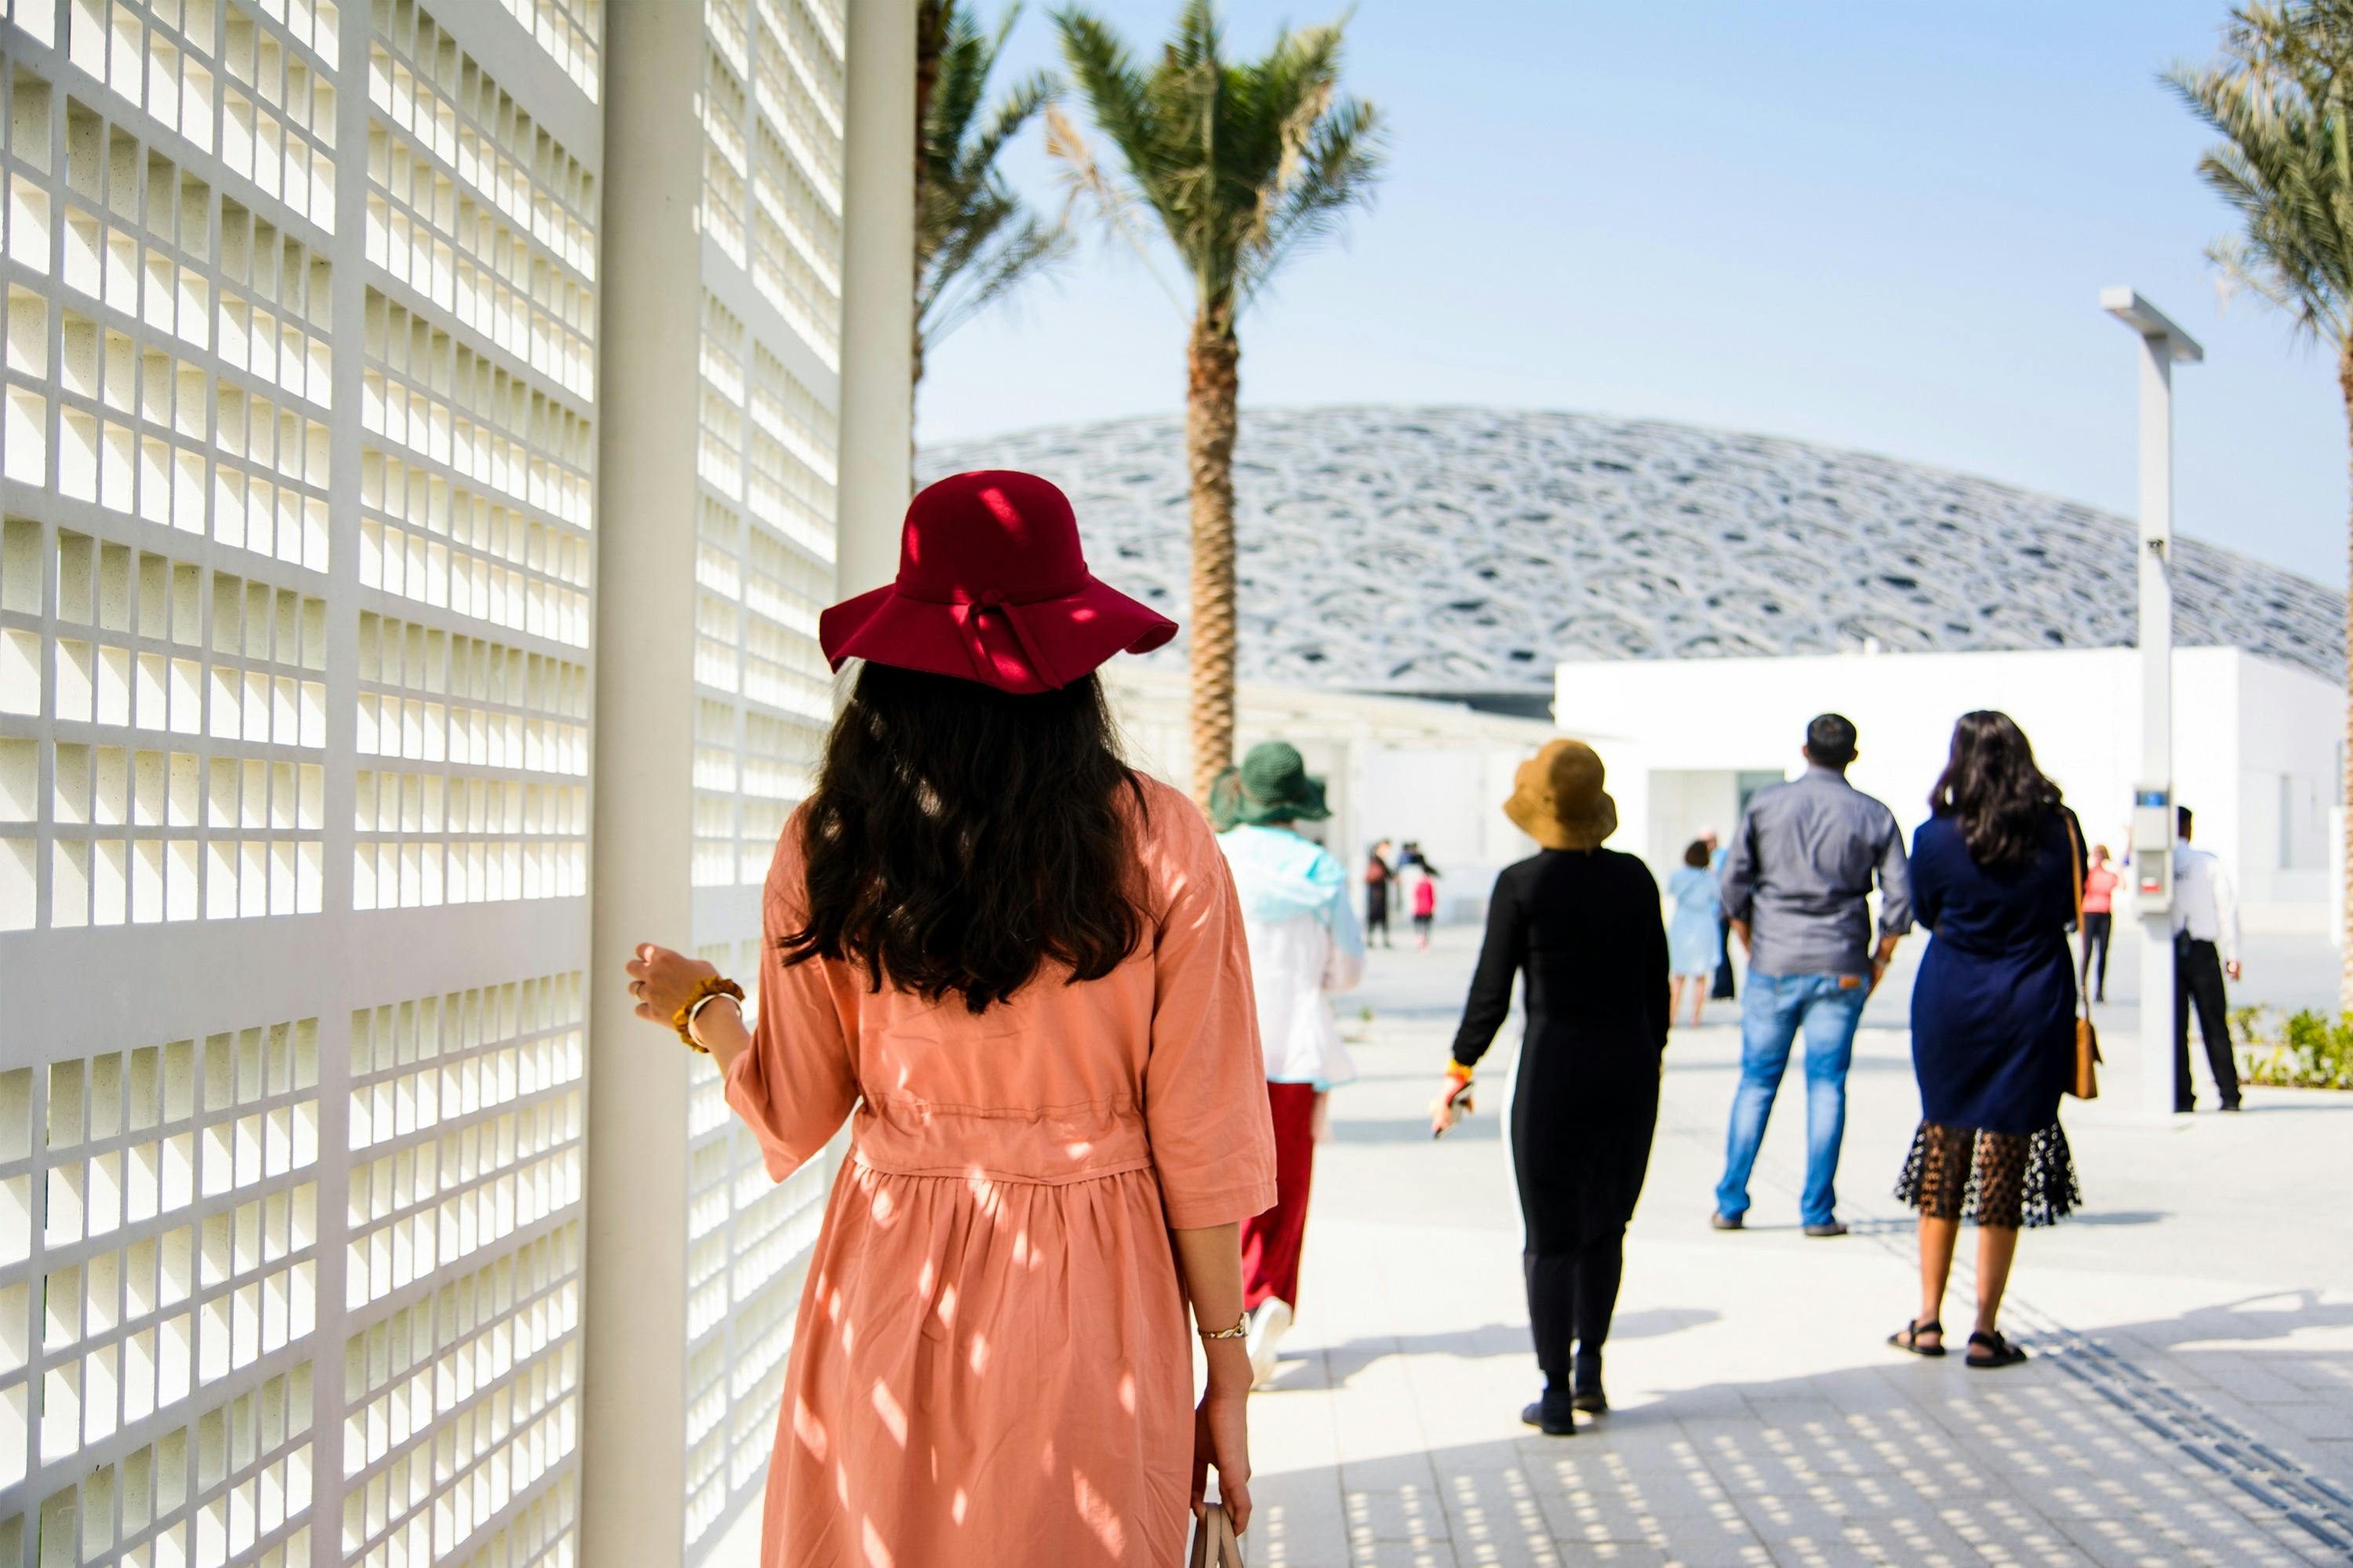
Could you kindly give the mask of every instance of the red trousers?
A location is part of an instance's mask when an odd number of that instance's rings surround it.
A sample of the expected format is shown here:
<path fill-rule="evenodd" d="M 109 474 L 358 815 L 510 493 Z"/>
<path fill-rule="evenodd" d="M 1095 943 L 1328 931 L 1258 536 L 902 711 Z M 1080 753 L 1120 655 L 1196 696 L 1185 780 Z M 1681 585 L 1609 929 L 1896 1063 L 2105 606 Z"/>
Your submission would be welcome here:
<path fill-rule="evenodd" d="M 1276 1155 L 1278 1192 L 1276 1205 L 1241 1225 L 1241 1251 L 1247 1308 L 1254 1308 L 1271 1297 L 1297 1308 L 1298 1277 L 1314 1160 L 1313 1125 L 1318 1092 L 1311 1084 L 1268 1083 Z"/>

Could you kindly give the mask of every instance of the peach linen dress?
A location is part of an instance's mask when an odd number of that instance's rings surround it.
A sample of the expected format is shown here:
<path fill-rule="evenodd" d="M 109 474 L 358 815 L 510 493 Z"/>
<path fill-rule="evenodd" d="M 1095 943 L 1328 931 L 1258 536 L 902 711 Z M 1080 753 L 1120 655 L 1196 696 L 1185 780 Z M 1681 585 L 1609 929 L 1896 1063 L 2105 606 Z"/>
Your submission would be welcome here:
<path fill-rule="evenodd" d="M 1225 860 L 1198 809 L 1173 789 L 1145 781 L 1146 810 L 1137 827 L 1147 926 L 1136 954 L 1103 980 L 1075 984 L 1051 970 L 978 1016 L 955 993 L 936 1003 L 890 988 L 874 992 L 855 965 L 822 959 L 785 967 L 775 938 L 802 924 L 806 900 L 798 816 L 785 830 L 765 888 L 765 951 L 753 1044 L 730 1065 L 725 1094 L 763 1145 L 768 1174 L 782 1181 L 852 1118 L 851 1150 L 834 1186 L 802 1298 L 765 1504 L 765 1568 L 1161 1568 L 1182 1561 L 1189 1523 L 1193 1341 L 1166 1231 L 1243 1221 L 1275 1202 L 1273 1146 L 1240 914 Z"/>

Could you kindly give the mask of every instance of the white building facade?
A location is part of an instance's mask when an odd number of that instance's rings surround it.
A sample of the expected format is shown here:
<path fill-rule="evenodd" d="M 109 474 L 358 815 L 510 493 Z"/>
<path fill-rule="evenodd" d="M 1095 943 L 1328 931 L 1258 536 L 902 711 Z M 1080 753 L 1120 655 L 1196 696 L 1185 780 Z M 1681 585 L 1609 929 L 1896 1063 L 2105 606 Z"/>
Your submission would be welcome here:
<path fill-rule="evenodd" d="M 1535 852 L 1535 844 L 1502 813 L 1518 767 L 1557 733 L 1545 721 L 1494 715 L 1453 703 L 1245 683 L 1238 688 L 1236 755 L 1265 740 L 1287 740 L 1300 750 L 1311 774 L 1324 780 L 1331 818 L 1300 829 L 1326 845 L 1359 878 L 1370 846 L 1381 839 L 1419 842 L 1440 873 L 1439 916 L 1444 921 L 1482 920 L 1496 871 Z M 1122 659 L 1103 667 L 1106 688 L 1134 764 L 1181 789 L 1190 778 L 1188 686 L 1185 674 Z M 1392 908 L 1394 926 L 1404 930 L 1409 911 Z M 1364 895 L 1360 885 L 1354 894 L 1361 915 Z"/>
<path fill-rule="evenodd" d="M 1622 822 L 1615 845 L 1644 854 L 1662 875 L 1702 829 L 1729 833 L 1746 794 L 1803 767 L 1798 755 L 1807 721 L 1822 711 L 1841 712 L 1859 726 L 1859 757 L 1850 775 L 1857 786 L 1886 801 L 1908 832 L 1928 815 L 1927 794 L 1945 764 L 1954 722 L 1971 708 L 2000 708 L 2018 721 L 2092 837 L 2122 851 L 2138 750 L 2137 652 L 2124 649 L 1577 662 L 1557 666 L 1556 715 L 1563 730 L 1590 739 L 1603 754 Z M 2235 881 L 2249 928 L 2327 934 L 2331 924 L 2333 812 L 2341 792 L 2343 692 L 2310 671 L 2229 647 L 2177 649 L 2174 662 L 2175 796 L 2195 811 L 2197 843 L 2220 854 Z"/>

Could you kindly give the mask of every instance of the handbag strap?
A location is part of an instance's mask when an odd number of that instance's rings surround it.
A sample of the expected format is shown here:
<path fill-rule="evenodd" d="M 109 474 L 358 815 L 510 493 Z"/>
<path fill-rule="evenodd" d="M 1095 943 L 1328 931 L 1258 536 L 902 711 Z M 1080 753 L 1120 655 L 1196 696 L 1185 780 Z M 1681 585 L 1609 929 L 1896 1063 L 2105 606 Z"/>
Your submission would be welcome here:
<path fill-rule="evenodd" d="M 2068 839 L 2068 864 L 2071 876 L 2075 927 L 2080 936 L 2084 931 L 2084 853 L 2075 819 L 2062 807 L 2062 814 Z M 2077 1001 L 2085 1019 L 2090 1017 L 2090 1000 L 2079 983 Z"/>
<path fill-rule="evenodd" d="M 1245 1568 L 1240 1541 L 1233 1530 L 1230 1520 L 1220 1503 L 1212 1502 L 1207 1505 L 1204 1518 L 1198 1522 L 1194 1534 L 1190 1560 L 1193 1568 Z"/>

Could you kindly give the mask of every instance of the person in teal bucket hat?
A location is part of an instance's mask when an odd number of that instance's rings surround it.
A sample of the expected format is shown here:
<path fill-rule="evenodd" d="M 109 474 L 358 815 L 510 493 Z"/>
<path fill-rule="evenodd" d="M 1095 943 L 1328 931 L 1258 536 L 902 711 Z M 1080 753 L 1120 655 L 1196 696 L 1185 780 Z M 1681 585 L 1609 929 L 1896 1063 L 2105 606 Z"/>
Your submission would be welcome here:
<path fill-rule="evenodd" d="M 1329 818 L 1324 782 L 1309 775 L 1299 751 L 1288 743 L 1271 740 L 1250 748 L 1240 768 L 1228 768 L 1212 785 L 1209 811 L 1240 897 L 1275 1135 L 1278 1195 L 1275 1206 L 1243 1224 L 1244 1302 L 1250 1310 L 1249 1351 L 1255 1380 L 1262 1384 L 1274 1375 L 1276 1341 L 1293 1321 L 1314 1154 L 1329 1089 L 1357 1075 L 1341 1039 L 1329 996 L 1354 988 L 1362 975 L 1366 945 L 1350 901 L 1346 872 L 1329 852 L 1296 832 L 1295 823 Z"/>

